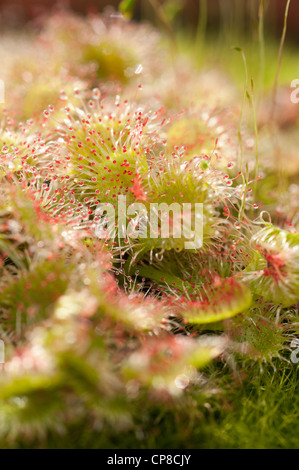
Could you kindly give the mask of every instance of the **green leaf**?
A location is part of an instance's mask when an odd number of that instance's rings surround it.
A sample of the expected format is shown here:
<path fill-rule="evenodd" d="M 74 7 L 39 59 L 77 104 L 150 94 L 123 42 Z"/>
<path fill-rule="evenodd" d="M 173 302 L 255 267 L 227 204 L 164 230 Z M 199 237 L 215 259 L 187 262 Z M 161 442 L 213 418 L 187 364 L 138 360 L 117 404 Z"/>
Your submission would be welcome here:
<path fill-rule="evenodd" d="M 243 52 L 242 48 L 241 48 L 238 46 L 233 46 L 232 49 L 238 52 Z"/>
<path fill-rule="evenodd" d="M 21 397 L 25 396 L 29 396 L 56 389 L 61 385 L 61 379 L 59 376 L 55 377 L 51 376 L 47 376 L 42 374 L 30 375 L 26 375 L 18 376 L 9 380 L 5 382 L 1 382 L 0 395 L 0 400 L 5 400 L 16 396 Z"/>
<path fill-rule="evenodd" d="M 252 299 L 251 292 L 247 286 L 238 282 L 232 278 L 220 279 L 218 286 L 213 286 L 207 293 L 206 297 L 202 300 L 186 302 L 181 313 L 187 322 L 192 323 L 206 324 L 224 320 L 244 311 L 250 306 Z"/>
<path fill-rule="evenodd" d="M 119 9 L 120 11 L 125 17 L 130 18 L 132 17 L 136 0 L 122 0 L 119 5 Z"/>
<path fill-rule="evenodd" d="M 144 277 L 151 279 L 162 285 L 165 284 L 176 288 L 183 292 L 186 289 L 191 288 L 191 286 L 188 282 L 184 282 L 183 280 L 176 276 L 168 273 L 164 271 L 161 271 L 151 266 L 138 266 L 138 275 Z"/>

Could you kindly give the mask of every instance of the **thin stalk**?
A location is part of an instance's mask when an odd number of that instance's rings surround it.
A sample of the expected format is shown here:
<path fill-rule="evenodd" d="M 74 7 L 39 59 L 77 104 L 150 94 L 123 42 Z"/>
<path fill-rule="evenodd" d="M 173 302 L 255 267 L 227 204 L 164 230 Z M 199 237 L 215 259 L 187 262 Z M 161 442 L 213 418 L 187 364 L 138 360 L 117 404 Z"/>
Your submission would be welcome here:
<path fill-rule="evenodd" d="M 253 80 L 251 80 L 251 94 L 248 94 L 248 97 L 253 116 L 253 123 L 255 135 L 255 167 L 254 178 L 253 197 L 255 197 L 257 180 L 258 174 L 259 160 L 259 156 L 258 135 L 258 128 L 257 123 L 255 106 L 254 93 L 254 87 Z"/>
<path fill-rule="evenodd" d="M 259 8 L 259 63 L 259 91 L 260 95 L 262 95 L 264 90 L 265 68 L 265 49 L 264 28 L 264 0 L 261 0 Z"/>
<path fill-rule="evenodd" d="M 200 52 L 200 56 L 203 50 L 204 51 L 207 23 L 208 13 L 207 0 L 199 0 L 199 14 L 197 27 L 196 34 L 196 50 Z"/>
<path fill-rule="evenodd" d="M 283 30 L 281 38 L 279 51 L 278 58 L 278 63 L 273 90 L 272 103 L 272 118 L 274 117 L 276 105 L 276 100 L 278 84 L 282 60 L 283 49 L 287 30 L 287 23 L 289 8 L 291 0 L 288 0 L 286 6 L 284 18 L 284 23 Z"/>
<path fill-rule="evenodd" d="M 168 20 L 167 16 L 166 16 L 162 6 L 161 5 L 158 1 L 159 0 L 148 0 L 152 7 L 155 13 L 157 18 L 160 22 L 166 33 L 169 39 L 173 56 L 174 57 L 177 51 L 177 42 L 176 38 L 175 33 L 171 24 Z"/>
<path fill-rule="evenodd" d="M 275 114 L 276 106 L 276 101 L 278 85 L 279 78 L 282 60 L 283 49 L 287 30 L 287 23 L 289 8 L 291 0 L 288 0 L 286 5 L 284 17 L 284 22 L 282 34 L 280 43 L 277 68 L 274 85 L 273 87 L 272 104 L 271 121 L 273 122 Z M 285 183 L 285 176 L 283 168 L 281 165 L 281 160 L 282 159 L 278 158 L 278 166 L 277 171 L 279 176 L 278 181 L 278 194 L 280 195 L 283 191 L 283 187 Z M 280 146 L 277 138 L 277 134 L 275 131 L 275 126 L 271 126 L 271 130 L 273 137 L 273 144 L 278 156 L 280 152 Z"/>
<path fill-rule="evenodd" d="M 243 61 L 245 76 L 245 80 L 243 96 L 240 117 L 238 127 L 238 137 L 241 155 L 241 163 L 240 168 L 241 168 L 243 184 L 245 188 L 244 195 L 240 209 L 238 217 L 240 219 L 244 211 L 245 204 L 245 200 L 247 185 L 246 179 L 244 177 L 243 167 L 244 165 L 244 149 L 242 137 L 241 132 L 243 117 L 245 104 L 247 95 L 248 79 L 248 71 L 246 58 L 243 50 L 239 47 L 233 47 L 236 51 L 241 53 Z"/>

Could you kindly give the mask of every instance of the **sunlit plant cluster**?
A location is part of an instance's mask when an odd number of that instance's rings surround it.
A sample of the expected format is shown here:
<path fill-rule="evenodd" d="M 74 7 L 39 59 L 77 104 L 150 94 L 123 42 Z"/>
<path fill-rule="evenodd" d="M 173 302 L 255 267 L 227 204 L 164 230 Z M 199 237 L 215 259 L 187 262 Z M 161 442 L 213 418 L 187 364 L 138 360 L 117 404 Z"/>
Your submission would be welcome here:
<path fill-rule="evenodd" d="M 65 435 L 70 427 L 85 423 L 90 431 L 114 427 L 121 431 L 134 428 L 134 415 L 144 402 L 174 410 L 183 406 L 193 408 L 191 396 L 209 395 L 215 386 L 208 367 L 230 370 L 232 380 L 238 370 L 258 364 L 261 373 L 265 365 L 290 360 L 289 346 L 297 331 L 296 308 L 299 296 L 299 240 L 296 207 L 290 211 L 280 203 L 294 190 L 294 185 L 283 193 L 281 201 L 269 201 L 268 197 L 274 186 L 269 161 L 258 158 L 255 131 L 244 124 L 242 101 L 231 102 L 229 97 L 238 96 L 239 90 L 221 71 L 217 72 L 223 85 L 219 102 L 188 56 L 173 52 L 153 28 L 128 21 L 116 13 L 112 16 L 93 15 L 85 20 L 69 13 L 58 13 L 49 18 L 35 35 L 24 36 L 19 54 L 6 54 L 3 60 L 6 100 L 1 110 L 0 152 L 0 338 L 4 341 L 6 360 L 0 375 L 0 438 L 10 443 L 46 440 L 50 434 Z M 128 204 L 140 203 L 149 210 L 153 204 L 202 204 L 202 246 L 185 249 L 188 236 L 174 237 L 175 223 L 182 223 L 168 210 L 169 234 L 163 234 L 163 214 L 157 212 L 157 233 L 143 237 L 137 235 L 143 220 L 137 213 L 120 217 L 117 208 L 124 195 Z M 114 237 L 99 238 L 99 225 L 105 226 L 105 216 L 97 210 L 105 204 L 116 209 Z M 119 236 L 128 226 L 136 230 L 136 237 Z M 36 53 L 41 57 L 37 68 Z"/>

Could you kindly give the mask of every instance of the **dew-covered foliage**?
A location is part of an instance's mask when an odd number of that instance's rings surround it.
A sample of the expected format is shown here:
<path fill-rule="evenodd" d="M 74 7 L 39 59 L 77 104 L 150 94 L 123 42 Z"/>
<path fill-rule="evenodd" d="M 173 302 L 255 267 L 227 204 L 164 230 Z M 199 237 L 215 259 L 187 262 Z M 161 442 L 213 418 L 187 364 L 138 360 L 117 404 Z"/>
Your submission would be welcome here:
<path fill-rule="evenodd" d="M 163 34 L 147 24 L 136 23 L 118 14 L 93 14 L 85 18 L 63 11 L 43 20 L 34 32 L 8 32 L 2 37 L 5 104 L 1 104 L 0 141 L 0 339 L 6 353 L 0 365 L 0 447 L 117 447 L 121 448 L 256 447 L 298 447 L 298 370 L 296 360 L 299 290 L 299 197 L 298 164 L 284 167 L 289 145 L 295 162 L 299 148 L 286 135 L 294 135 L 299 122 L 294 119 L 286 132 L 274 115 L 264 119 L 268 93 L 247 76 L 238 82 L 221 63 L 199 68 L 196 62 L 198 43 L 188 46 L 178 33 L 173 45 Z M 246 55 L 240 47 L 230 54 L 243 53 L 238 66 L 247 73 Z M 201 49 L 211 47 L 202 35 Z M 280 82 L 273 102 L 282 89 Z"/>

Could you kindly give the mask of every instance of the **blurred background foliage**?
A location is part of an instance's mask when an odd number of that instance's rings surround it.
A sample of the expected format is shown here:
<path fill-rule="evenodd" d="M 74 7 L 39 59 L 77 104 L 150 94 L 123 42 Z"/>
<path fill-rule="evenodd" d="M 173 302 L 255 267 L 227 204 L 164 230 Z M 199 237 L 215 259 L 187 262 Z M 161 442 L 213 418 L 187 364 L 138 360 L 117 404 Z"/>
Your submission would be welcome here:
<path fill-rule="evenodd" d="M 219 26 L 225 22 L 226 26 L 237 26 L 240 31 L 249 30 L 254 26 L 257 30 L 258 26 L 255 13 L 260 0 L 140 0 L 130 1 L 126 4 L 132 5 L 134 19 L 148 20 L 155 23 L 157 20 L 153 5 L 158 5 L 162 7 L 168 20 L 175 20 L 177 26 L 192 30 L 196 30 L 200 13 L 206 11 L 208 29 L 219 31 Z M 60 0 L 56 1 L 48 0 L 0 0 L 0 7 L 2 23 L 10 26 L 14 24 L 23 23 L 38 17 L 42 14 L 47 14 L 57 8 L 67 8 L 83 15 L 97 11 L 102 11 L 108 7 L 118 8 L 122 0 Z M 265 0 L 265 7 L 267 11 L 266 25 L 274 33 L 280 37 L 286 3 L 286 0 Z M 299 41 L 298 23 L 299 19 L 299 3 L 295 1 L 290 4 L 290 12 L 288 24 L 288 33 L 295 41 Z"/>
<path fill-rule="evenodd" d="M 17 378 L 12 388 L 2 387 L 0 400 L 6 400 L 7 405 L 2 412 L 0 433 L 10 435 L 10 446 L 23 446 L 16 439 L 18 432 L 26 439 L 42 435 L 44 422 L 48 430 L 48 447 L 134 447 L 138 445 L 151 448 L 210 447 L 298 447 L 298 369 L 289 363 L 285 366 L 275 357 L 273 363 L 244 368 L 242 362 L 236 364 L 239 369 L 227 358 L 227 365 L 217 362 L 208 365 L 206 371 L 210 379 L 210 388 L 206 392 L 204 379 L 198 384 L 205 393 L 199 394 L 195 390 L 178 402 L 154 398 L 152 402 L 147 402 L 142 394 L 135 398 L 134 380 L 125 392 L 119 382 L 112 377 L 107 352 L 112 342 L 114 352 L 114 334 L 118 342 L 120 317 L 115 320 L 113 308 L 111 317 L 101 323 L 103 331 L 110 328 L 111 337 L 95 336 L 93 326 L 85 331 L 75 314 L 69 321 L 54 317 L 54 335 L 50 326 L 48 334 L 43 337 L 42 347 L 55 350 L 58 358 L 55 379 L 51 384 L 42 377 L 29 383 Z M 220 69 L 232 78 L 240 92 L 236 104 L 242 104 L 240 97 L 247 79 L 249 104 L 259 97 L 259 126 L 269 122 L 268 109 L 277 72 L 278 54 L 287 0 L 136 0 L 109 1 L 75 0 L 63 1 L 12 0 L 0 2 L 2 34 L 6 29 L 18 31 L 24 24 L 30 33 L 41 30 L 45 20 L 58 9 L 69 9 L 84 16 L 102 12 L 108 16 L 120 12 L 138 22 L 148 21 L 165 33 L 163 41 L 174 53 L 182 52 L 190 57 L 195 65 L 205 73 L 210 70 Z M 260 134 L 261 159 L 266 177 L 257 191 L 257 197 L 269 211 L 275 212 L 278 191 L 277 187 L 298 181 L 298 107 L 290 103 L 290 82 L 299 76 L 298 45 L 299 3 L 293 0 L 290 5 L 287 36 L 279 77 L 278 108 L 279 128 L 290 127 L 290 131 L 273 134 Z M 180 137 L 194 141 L 195 137 L 206 132 L 190 119 L 173 124 L 168 136 L 170 144 L 180 144 Z M 26 120 L 31 109 L 41 103 L 41 112 L 49 101 L 49 86 L 44 90 L 43 75 L 27 94 L 22 111 Z M 214 90 L 208 95 L 211 102 L 222 94 L 232 104 L 227 83 L 217 79 L 209 87 Z M 74 355 L 72 346 L 59 341 L 72 329 L 80 335 L 82 351 Z M 285 195 L 288 216 L 293 217 L 289 202 L 294 203 L 294 212 L 298 207 L 298 186 L 293 184 L 292 191 L 279 194 Z M 259 328 L 255 332 L 249 327 L 244 330 L 245 340 L 251 340 L 266 355 Z M 270 349 L 280 349 L 282 338 L 277 327 L 269 332 Z M 9 295 L 14 286 L 19 293 L 24 285 L 13 283 L 4 300 L 12 311 L 18 296 Z M 98 297 L 99 313 L 112 311 L 100 289 L 96 289 Z M 106 379 L 98 385 L 91 369 L 86 370 L 84 360 L 97 370 L 99 362 L 102 368 L 99 372 Z M 32 289 L 37 304 L 42 301 L 35 292 L 39 293 L 34 275 L 29 272 Z M 119 62 L 120 70 L 112 68 L 112 72 L 124 85 L 123 66 Z M 126 314 L 136 322 L 136 311 L 131 304 L 126 304 Z M 88 48 L 82 58 L 89 63 L 96 51 Z M 124 335 L 135 336 L 133 325 L 123 327 Z M 103 79 L 110 74 L 109 63 L 102 63 Z M 78 289 L 79 275 L 70 278 L 71 288 Z M 22 368 L 27 359 L 25 354 L 12 365 Z M 67 248 L 57 257 L 62 266 L 68 253 Z M 61 442 L 61 422 L 65 422 L 68 430 Z M 64 286 L 58 278 L 63 293 L 58 312 L 63 312 Z M 298 335 L 298 311 L 292 321 Z M 27 402 L 19 398 L 22 394 L 22 387 L 26 388 Z M 84 302 L 89 293 L 85 285 L 82 298 Z M 41 56 L 37 56 L 37 67 L 42 68 Z M 172 94 L 165 104 L 171 109 Z M 61 85 L 53 83 L 54 95 Z M 26 429 L 29 415 L 31 422 L 30 432 Z M 247 75 L 244 69 L 240 52 L 245 60 Z M 252 124 L 252 113 L 248 112 L 248 121 Z M 99 389 L 104 399 L 97 401 Z M 84 257 L 86 247 L 79 245 Z M 52 244 L 51 238 L 46 234 L 47 243 Z M 99 62 L 104 59 L 101 55 L 95 58 Z M 195 81 L 202 84 L 195 72 Z M 185 90 L 188 98 L 193 91 Z M 34 446 L 42 445 L 37 438 Z M 32 63 L 32 77 L 36 64 Z M 290 351 L 283 351 L 287 359 Z M 17 203 L 18 212 L 23 204 Z M 18 61 L 17 66 L 22 68 L 22 62 Z M 161 76 L 155 69 L 153 75 Z M 207 82 L 212 80 L 207 72 Z M 146 42 L 143 35 L 139 42 Z M 86 415 L 86 408 L 93 412 Z M 45 104 L 41 102 L 45 92 Z M 8 444 L 0 441 L 0 447 Z M 40 349 L 36 359 L 40 360 Z M 130 372 L 126 364 L 125 373 Z M 167 90 L 170 84 L 165 80 Z M 135 425 L 130 427 L 130 419 Z M 114 307 L 117 312 L 118 302 Z"/>
<path fill-rule="evenodd" d="M 286 0 L 234 0 L 79 0 L 59 0 L 55 2 L 51 0 L 0 0 L 0 22 L 2 31 L 6 29 L 16 29 L 25 24 L 38 28 L 49 15 L 55 11 L 67 9 L 83 15 L 91 15 L 98 12 L 109 14 L 113 11 L 121 11 L 127 16 L 137 21 L 149 22 L 165 32 L 174 47 L 181 51 L 193 54 L 198 65 L 212 65 L 222 66 L 241 87 L 244 83 L 244 75 L 238 54 L 232 53 L 231 46 L 239 46 L 245 51 L 250 76 L 259 81 L 261 48 L 260 40 L 262 23 L 264 29 L 263 33 L 266 46 L 264 69 L 264 83 L 267 89 L 273 84 L 277 65 L 278 47 L 283 28 Z M 287 37 L 289 46 L 284 52 L 280 83 L 287 84 L 299 74 L 299 61 L 294 60 L 299 39 L 299 2 L 292 1 L 289 8 Z"/>

